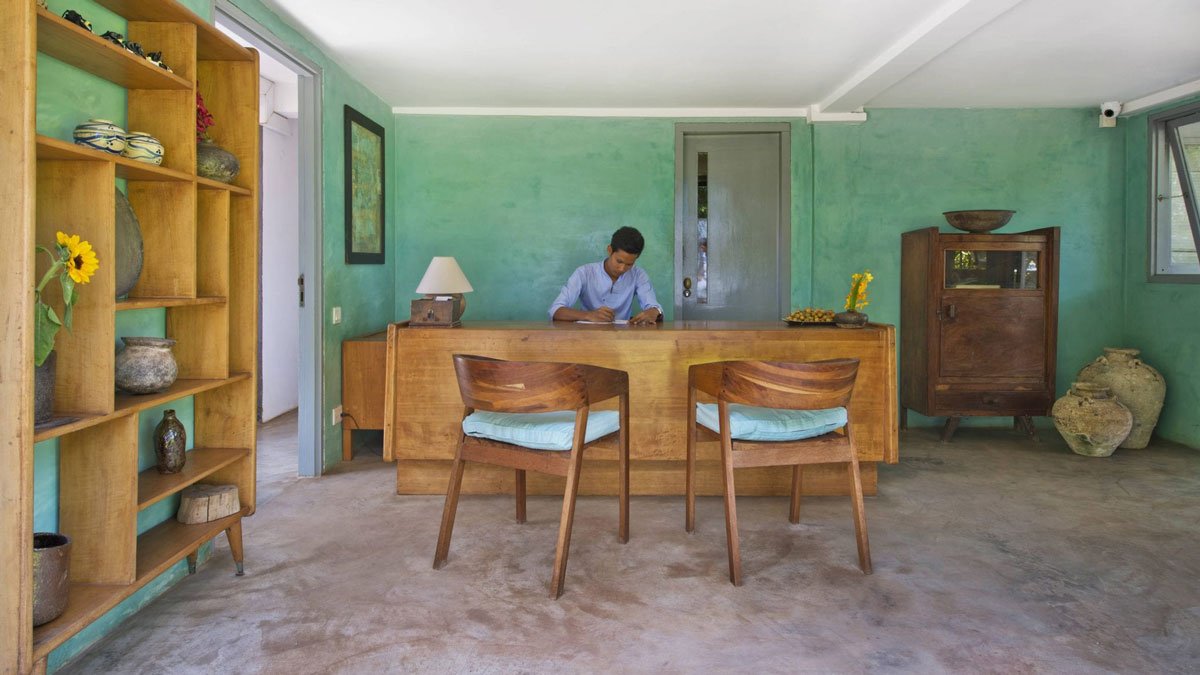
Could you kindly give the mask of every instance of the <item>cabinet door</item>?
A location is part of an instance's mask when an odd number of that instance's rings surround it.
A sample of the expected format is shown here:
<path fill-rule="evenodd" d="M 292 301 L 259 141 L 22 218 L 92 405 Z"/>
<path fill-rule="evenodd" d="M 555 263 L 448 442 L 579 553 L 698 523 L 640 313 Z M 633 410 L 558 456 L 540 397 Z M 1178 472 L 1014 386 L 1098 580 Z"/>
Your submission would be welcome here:
<path fill-rule="evenodd" d="M 1046 376 L 1046 308 L 1044 250 L 1041 245 L 1024 242 L 997 242 L 989 244 L 963 243 L 942 250 L 940 302 L 937 311 L 940 343 L 937 373 L 939 377 L 960 380 L 988 380 L 1041 382 Z"/>

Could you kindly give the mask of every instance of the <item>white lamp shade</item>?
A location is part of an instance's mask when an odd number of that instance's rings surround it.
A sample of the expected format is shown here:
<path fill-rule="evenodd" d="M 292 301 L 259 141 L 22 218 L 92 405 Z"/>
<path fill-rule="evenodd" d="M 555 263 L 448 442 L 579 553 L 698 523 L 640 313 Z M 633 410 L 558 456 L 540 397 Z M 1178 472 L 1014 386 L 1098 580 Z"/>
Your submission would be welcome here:
<path fill-rule="evenodd" d="M 441 294 L 462 293 L 474 291 L 472 287 L 459 266 L 454 257 L 440 256 L 433 258 L 427 269 L 416 290 L 417 293 L 432 294 Z"/>

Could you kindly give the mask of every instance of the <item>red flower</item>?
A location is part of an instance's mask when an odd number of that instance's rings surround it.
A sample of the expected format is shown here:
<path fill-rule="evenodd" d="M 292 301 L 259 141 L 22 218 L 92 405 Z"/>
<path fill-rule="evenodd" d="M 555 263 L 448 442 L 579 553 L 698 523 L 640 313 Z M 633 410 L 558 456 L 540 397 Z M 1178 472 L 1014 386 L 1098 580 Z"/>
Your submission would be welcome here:
<path fill-rule="evenodd" d="M 197 141 L 205 140 L 209 138 L 207 128 L 215 124 L 214 119 L 207 109 L 205 105 L 201 94 L 197 90 L 196 97 L 196 103 L 197 107 L 196 114 L 196 131 Z"/>

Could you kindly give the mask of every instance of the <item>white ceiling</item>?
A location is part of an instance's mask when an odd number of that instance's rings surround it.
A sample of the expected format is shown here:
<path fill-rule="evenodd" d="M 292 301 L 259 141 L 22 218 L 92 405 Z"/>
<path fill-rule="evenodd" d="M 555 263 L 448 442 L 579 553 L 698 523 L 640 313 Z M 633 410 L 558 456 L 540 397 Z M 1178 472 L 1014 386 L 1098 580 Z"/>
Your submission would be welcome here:
<path fill-rule="evenodd" d="M 1092 107 L 1106 101 L 1128 101 L 1182 85 L 1180 92 L 1200 88 L 1200 0 L 1140 0 L 1134 3 L 1090 0 L 571 0 L 264 0 L 273 9 L 316 42 L 355 77 L 401 112 L 463 108 L 506 109 L 761 109 L 843 113 L 866 107 Z"/>

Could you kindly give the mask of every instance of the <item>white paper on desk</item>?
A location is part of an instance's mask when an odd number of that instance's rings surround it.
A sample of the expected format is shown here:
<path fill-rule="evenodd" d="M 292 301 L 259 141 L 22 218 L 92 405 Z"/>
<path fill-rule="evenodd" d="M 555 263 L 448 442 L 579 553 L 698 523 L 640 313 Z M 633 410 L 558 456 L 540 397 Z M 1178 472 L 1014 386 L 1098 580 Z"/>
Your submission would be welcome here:
<path fill-rule="evenodd" d="M 608 325 L 606 324 L 625 325 L 630 322 L 627 320 L 599 321 L 579 320 L 574 323 L 581 324 L 591 324 Z"/>

